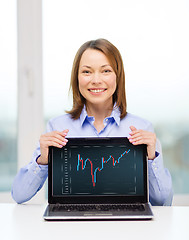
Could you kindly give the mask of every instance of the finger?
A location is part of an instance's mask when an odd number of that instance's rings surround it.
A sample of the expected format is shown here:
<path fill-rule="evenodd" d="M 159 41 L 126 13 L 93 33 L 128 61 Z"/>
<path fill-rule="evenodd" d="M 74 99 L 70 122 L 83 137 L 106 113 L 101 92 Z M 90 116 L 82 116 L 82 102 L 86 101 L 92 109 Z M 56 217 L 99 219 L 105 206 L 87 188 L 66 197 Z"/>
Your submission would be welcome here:
<path fill-rule="evenodd" d="M 61 132 L 59 131 L 55 131 L 49 132 L 41 136 L 47 137 L 45 136 L 54 136 L 59 137 L 57 136 L 65 137 L 67 135 L 68 131 L 65 130 Z"/>
<path fill-rule="evenodd" d="M 141 137 L 134 139 L 131 140 L 131 143 L 135 145 L 142 144 L 147 144 L 149 146 L 154 145 L 153 140 L 152 142 L 151 138 L 146 137 L 146 138 L 143 137 L 139 138 Z"/>
<path fill-rule="evenodd" d="M 145 140 L 140 136 L 137 137 L 133 138 L 129 139 L 129 140 L 131 143 L 141 141 Z"/>
<path fill-rule="evenodd" d="M 68 133 L 69 131 L 69 129 L 66 129 L 61 132 L 65 133 Z"/>
<path fill-rule="evenodd" d="M 141 132 L 137 132 L 129 136 L 129 139 L 133 139 L 134 138 L 143 136 L 143 134 Z"/>
<path fill-rule="evenodd" d="M 135 145 L 145 144 L 142 139 L 141 140 L 133 141 L 132 144 Z"/>
<path fill-rule="evenodd" d="M 47 141 L 46 142 L 46 146 L 49 146 L 47 147 L 52 146 L 53 146 L 61 148 L 67 144 L 67 142 L 62 142 L 49 140 Z"/>
<path fill-rule="evenodd" d="M 65 131 L 60 132 L 61 135 L 65 137 L 65 135 L 66 137 L 69 131 L 68 129 L 63 130 Z"/>
<path fill-rule="evenodd" d="M 133 131 L 137 130 L 134 126 L 130 126 L 131 131 Z"/>
<path fill-rule="evenodd" d="M 129 133 L 130 137 L 135 137 L 136 136 L 143 135 L 143 132 L 141 130 L 137 130 Z"/>
<path fill-rule="evenodd" d="M 53 137 L 58 139 L 62 141 L 66 140 L 65 139 L 65 136 L 60 135 L 62 134 L 57 133 L 56 135 L 52 136 Z"/>
<path fill-rule="evenodd" d="M 63 145 L 69 141 L 65 138 L 59 138 L 53 137 L 49 139 L 51 140 L 49 141 L 55 142 L 61 145 Z"/>
<path fill-rule="evenodd" d="M 51 138 L 52 137 L 56 138 L 62 141 L 66 140 L 65 139 L 65 134 L 61 134 L 63 133 L 61 132 L 55 131 L 57 132 L 52 132 L 52 133 L 49 137 Z"/>
<path fill-rule="evenodd" d="M 44 140 L 44 144 L 48 147 L 49 146 L 53 146 L 54 143 L 61 145 L 65 146 L 64 145 L 68 142 L 68 140 L 64 138 L 60 139 L 53 136 L 51 137 L 49 137 Z"/>
<path fill-rule="evenodd" d="M 50 141 L 48 141 L 46 142 L 47 146 L 52 146 L 56 147 L 61 148 L 67 144 L 60 144 L 56 142 Z"/>
<path fill-rule="evenodd" d="M 62 145 L 63 142 L 65 142 L 65 138 L 58 136 L 47 136 L 43 138 L 40 140 L 40 145 L 46 147 L 50 146 L 51 144 L 52 146 L 52 142 L 55 142 Z M 50 145 L 48 144 L 51 143 Z"/>

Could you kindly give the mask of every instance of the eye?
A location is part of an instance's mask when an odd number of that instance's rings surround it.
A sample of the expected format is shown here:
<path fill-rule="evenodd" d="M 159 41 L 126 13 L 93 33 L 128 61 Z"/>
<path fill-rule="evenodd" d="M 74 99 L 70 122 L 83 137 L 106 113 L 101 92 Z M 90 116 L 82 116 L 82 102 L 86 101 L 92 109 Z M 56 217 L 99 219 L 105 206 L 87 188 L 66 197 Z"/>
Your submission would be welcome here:
<path fill-rule="evenodd" d="M 90 71 L 86 70 L 83 70 L 82 73 L 85 74 L 90 74 Z"/>
<path fill-rule="evenodd" d="M 108 73 L 113 72 L 109 69 L 104 69 L 103 71 L 104 73 Z"/>

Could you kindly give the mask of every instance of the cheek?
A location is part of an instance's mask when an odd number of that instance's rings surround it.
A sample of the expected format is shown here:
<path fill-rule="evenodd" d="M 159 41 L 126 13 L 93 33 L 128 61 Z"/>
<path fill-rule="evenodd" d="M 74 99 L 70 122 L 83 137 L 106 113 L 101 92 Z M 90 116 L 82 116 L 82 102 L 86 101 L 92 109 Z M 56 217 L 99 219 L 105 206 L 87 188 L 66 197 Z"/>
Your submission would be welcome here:
<path fill-rule="evenodd" d="M 86 81 L 85 77 L 78 76 L 78 80 L 79 90 L 82 95 L 84 94 L 82 94 L 84 90 L 85 90 L 87 85 L 87 81 Z"/>
<path fill-rule="evenodd" d="M 80 86 L 85 86 L 89 83 L 90 79 L 89 77 L 83 76 L 78 76 L 78 82 Z"/>
<path fill-rule="evenodd" d="M 113 89 L 114 89 L 115 92 L 117 84 L 116 78 L 116 74 L 114 77 L 114 74 L 111 78 L 110 80 L 109 78 L 109 86 Z"/>

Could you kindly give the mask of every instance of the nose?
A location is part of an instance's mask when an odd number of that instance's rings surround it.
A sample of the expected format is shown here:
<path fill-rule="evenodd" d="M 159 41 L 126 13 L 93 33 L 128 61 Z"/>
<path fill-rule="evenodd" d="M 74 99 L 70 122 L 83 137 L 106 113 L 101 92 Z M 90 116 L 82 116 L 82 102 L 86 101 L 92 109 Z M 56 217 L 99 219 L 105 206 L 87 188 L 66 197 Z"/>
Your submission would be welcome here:
<path fill-rule="evenodd" d="M 92 82 L 93 84 L 97 84 L 101 83 L 101 78 L 99 73 L 97 72 L 95 72 L 92 77 L 91 83 Z"/>

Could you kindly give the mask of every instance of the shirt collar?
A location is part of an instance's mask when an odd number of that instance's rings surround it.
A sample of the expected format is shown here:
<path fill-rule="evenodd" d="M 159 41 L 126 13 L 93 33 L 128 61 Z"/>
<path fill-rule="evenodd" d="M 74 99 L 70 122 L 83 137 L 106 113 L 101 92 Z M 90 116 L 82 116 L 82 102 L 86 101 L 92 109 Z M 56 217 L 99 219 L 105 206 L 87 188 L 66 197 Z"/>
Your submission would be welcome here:
<path fill-rule="evenodd" d="M 114 107 L 111 114 L 109 118 L 113 118 L 119 127 L 120 121 L 120 111 L 119 107 L 116 106 L 116 104 L 114 104 Z"/>
<path fill-rule="evenodd" d="M 83 125 L 86 119 L 87 117 L 88 119 L 87 110 L 86 112 L 86 107 L 85 104 L 81 112 L 80 117 L 80 121 L 81 127 Z"/>
<path fill-rule="evenodd" d="M 111 119 L 109 118 L 113 118 L 119 127 L 120 121 L 120 111 L 118 107 L 117 108 L 115 103 L 114 106 L 114 107 L 111 114 L 108 118 Z M 87 114 L 86 107 L 85 104 L 80 115 L 80 122 L 81 126 L 83 125 L 86 119 L 90 119 L 94 117 L 89 117 Z"/>

